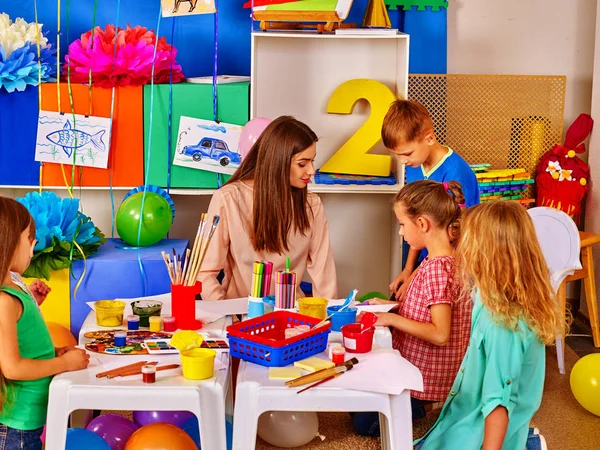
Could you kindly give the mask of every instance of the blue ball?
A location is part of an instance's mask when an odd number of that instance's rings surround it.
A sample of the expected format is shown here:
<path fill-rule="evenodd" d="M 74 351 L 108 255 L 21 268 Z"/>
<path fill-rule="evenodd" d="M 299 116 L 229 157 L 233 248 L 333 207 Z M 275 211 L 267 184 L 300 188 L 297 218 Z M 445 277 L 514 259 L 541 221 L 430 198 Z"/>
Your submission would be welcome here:
<path fill-rule="evenodd" d="M 99 436 L 93 432 L 82 428 L 71 428 L 67 430 L 66 446 L 64 450 L 111 450 L 110 445 Z"/>

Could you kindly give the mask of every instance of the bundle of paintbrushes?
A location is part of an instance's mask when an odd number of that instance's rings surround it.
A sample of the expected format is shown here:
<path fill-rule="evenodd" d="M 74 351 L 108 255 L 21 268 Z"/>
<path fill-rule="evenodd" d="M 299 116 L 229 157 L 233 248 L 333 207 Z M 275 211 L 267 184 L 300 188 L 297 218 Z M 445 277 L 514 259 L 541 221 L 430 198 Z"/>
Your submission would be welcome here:
<path fill-rule="evenodd" d="M 286 271 L 276 271 L 275 290 L 276 288 L 275 297 L 275 308 L 280 309 L 291 309 L 295 307 L 296 293 L 296 273 L 290 271 L 290 258 L 286 258 Z"/>
<path fill-rule="evenodd" d="M 270 290 L 273 267 L 273 263 L 266 261 L 255 261 L 253 265 L 253 273 L 251 293 L 251 297 L 261 298 L 270 295 Z"/>
<path fill-rule="evenodd" d="M 300 393 L 304 391 L 317 386 L 335 378 L 352 369 L 355 364 L 359 364 L 357 358 L 353 358 L 343 363 L 331 368 L 319 370 L 319 371 L 290 380 L 285 383 L 287 387 L 296 387 L 312 383 L 313 384 L 297 392 Z"/>
<path fill-rule="evenodd" d="M 220 216 L 214 216 L 210 227 L 207 222 L 207 214 L 203 213 L 200 221 L 192 250 L 187 249 L 184 259 L 181 254 L 179 256 L 173 248 L 173 261 L 171 261 L 171 255 L 161 252 L 168 271 L 172 284 L 176 285 L 193 286 L 196 282 L 197 277 L 207 252 L 208 247 L 220 220 Z"/>

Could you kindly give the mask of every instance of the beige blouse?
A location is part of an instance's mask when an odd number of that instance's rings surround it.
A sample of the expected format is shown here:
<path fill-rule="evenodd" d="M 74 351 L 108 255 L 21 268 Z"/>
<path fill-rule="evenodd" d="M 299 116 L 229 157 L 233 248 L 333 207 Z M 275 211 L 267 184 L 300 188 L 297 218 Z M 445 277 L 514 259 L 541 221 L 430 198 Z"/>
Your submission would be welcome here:
<path fill-rule="evenodd" d="M 247 297 L 251 291 L 253 261 L 266 260 L 273 263 L 273 274 L 271 282 L 271 293 L 275 294 L 275 271 L 285 269 L 286 256 L 291 259 L 291 270 L 297 274 L 297 282 L 299 286 L 307 270 L 313 284 L 313 295 L 326 298 L 337 298 L 337 279 L 327 220 L 322 202 L 317 194 L 308 193 L 308 202 L 314 214 L 311 226 L 304 237 L 301 233 L 293 233 L 288 239 L 289 253 L 281 255 L 254 251 L 248 231 L 252 228 L 253 188 L 242 182 L 236 182 L 224 186 L 213 195 L 208 212 L 208 222 L 211 223 L 213 215 L 220 215 L 220 220 L 210 244 L 198 278 L 202 283 L 202 297 L 207 300 L 216 300 Z M 216 278 L 222 268 L 226 274 L 222 286 Z M 298 295 L 302 295 L 298 285 Z"/>

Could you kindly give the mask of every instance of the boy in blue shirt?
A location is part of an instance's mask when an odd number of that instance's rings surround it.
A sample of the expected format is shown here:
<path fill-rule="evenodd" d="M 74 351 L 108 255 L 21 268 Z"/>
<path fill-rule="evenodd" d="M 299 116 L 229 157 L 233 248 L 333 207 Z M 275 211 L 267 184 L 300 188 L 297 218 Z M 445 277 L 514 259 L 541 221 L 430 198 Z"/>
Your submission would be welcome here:
<path fill-rule="evenodd" d="M 404 100 L 397 100 L 391 106 L 385 117 L 382 128 L 382 137 L 384 145 L 394 154 L 405 167 L 407 184 L 417 180 L 429 179 L 440 182 L 455 181 L 460 182 L 465 198 L 466 208 L 480 203 L 478 184 L 475 174 L 465 160 L 457 153 L 448 147 L 441 145 L 437 140 L 433 130 L 433 122 L 427 109 L 419 102 Z M 419 260 L 420 252 L 410 248 L 404 269 L 393 281 L 390 285 L 390 289 L 394 294 L 397 301 L 401 300 Z"/>

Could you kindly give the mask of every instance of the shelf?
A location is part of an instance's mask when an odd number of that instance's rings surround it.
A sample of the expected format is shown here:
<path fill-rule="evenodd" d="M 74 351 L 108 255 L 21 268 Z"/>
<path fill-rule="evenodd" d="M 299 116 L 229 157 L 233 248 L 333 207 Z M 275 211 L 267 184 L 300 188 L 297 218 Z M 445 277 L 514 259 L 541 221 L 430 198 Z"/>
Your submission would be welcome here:
<path fill-rule="evenodd" d="M 341 184 L 333 185 L 309 183 L 308 189 L 312 192 L 320 194 L 325 194 L 329 193 L 336 194 L 396 194 L 401 188 L 401 184 L 389 185 L 343 185 Z M 188 188 L 171 188 L 169 191 L 170 195 L 187 195 L 192 196 L 213 195 L 216 189 Z M 109 187 L 97 186 L 90 187 L 86 186 L 81 188 L 77 187 L 73 188 L 74 193 L 80 191 L 109 191 Z M 0 186 L 0 189 L 12 189 L 34 191 L 38 190 L 40 186 Z M 43 190 L 67 190 L 65 186 L 43 186 Z M 113 191 L 129 191 L 134 187 L 113 187 Z"/>
<path fill-rule="evenodd" d="M 399 32 L 395 34 L 349 34 L 319 33 L 313 30 L 301 31 L 280 31 L 270 30 L 268 31 L 255 31 L 252 33 L 253 37 L 262 38 L 302 38 L 325 39 L 404 39 L 409 40 L 409 35 L 405 33 Z"/>

